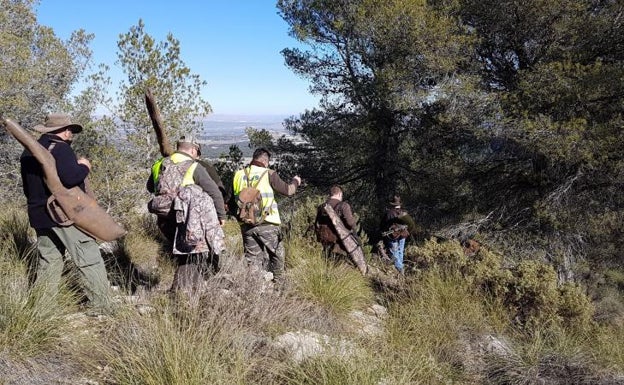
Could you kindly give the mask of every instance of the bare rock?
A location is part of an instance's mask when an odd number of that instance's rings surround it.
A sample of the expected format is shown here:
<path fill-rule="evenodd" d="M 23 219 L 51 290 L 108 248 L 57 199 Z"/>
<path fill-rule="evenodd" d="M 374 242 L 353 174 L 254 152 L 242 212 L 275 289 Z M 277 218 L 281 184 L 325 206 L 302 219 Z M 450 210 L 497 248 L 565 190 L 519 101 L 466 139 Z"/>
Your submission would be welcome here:
<path fill-rule="evenodd" d="M 348 357 L 354 354 L 356 349 L 354 345 L 349 341 L 343 339 L 339 340 L 333 340 L 328 336 L 309 331 L 298 331 L 296 332 L 288 332 L 277 337 L 274 342 L 274 346 L 288 351 L 290 355 L 295 362 L 299 363 L 306 359 L 324 354 L 335 355 L 342 357 Z"/>

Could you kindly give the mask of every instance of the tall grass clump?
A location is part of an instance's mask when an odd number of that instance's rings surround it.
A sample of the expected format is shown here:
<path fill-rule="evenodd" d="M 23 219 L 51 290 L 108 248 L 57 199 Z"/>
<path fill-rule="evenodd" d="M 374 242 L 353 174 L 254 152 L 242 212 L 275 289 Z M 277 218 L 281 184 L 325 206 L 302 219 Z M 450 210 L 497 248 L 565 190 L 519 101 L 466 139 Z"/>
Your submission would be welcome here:
<path fill-rule="evenodd" d="M 30 228 L 26 211 L 13 208 L 0 208 L 0 244 L 2 245 L 4 254 L 8 253 L 11 256 L 16 257 L 21 260 L 25 260 L 30 262 L 32 256 L 35 249 L 35 236 L 34 231 Z"/>
<path fill-rule="evenodd" d="M 241 233 L 240 226 L 236 220 L 227 220 L 224 225 L 223 228 L 225 234 L 226 252 L 232 255 L 243 256 L 243 246 Z"/>
<path fill-rule="evenodd" d="M 15 356 L 29 357 L 48 347 L 55 334 L 54 326 L 47 323 L 45 319 L 50 312 L 45 309 L 41 309 L 36 306 L 37 295 L 29 291 L 29 267 L 35 247 L 33 242 L 29 238 L 29 226 L 26 214 L 10 207 L 0 214 L 0 350 Z"/>
<path fill-rule="evenodd" d="M 360 308 L 373 301 L 374 293 L 369 283 L 350 262 L 346 261 L 323 258 L 320 252 L 313 252 L 308 254 L 305 263 L 300 264 L 293 273 L 294 286 L 298 295 L 314 302 L 339 315 Z"/>
<path fill-rule="evenodd" d="M 151 214 L 141 214 L 139 215 L 134 215 L 127 219 L 128 235 L 124 238 L 122 242 L 125 251 L 133 262 L 140 263 L 150 263 L 162 252 L 163 237 L 156 224 L 156 216 Z"/>
<path fill-rule="evenodd" d="M 65 316 L 74 300 L 67 292 L 62 291 L 53 299 L 48 298 L 42 299 L 41 291 L 29 289 L 27 268 L 24 262 L 18 259 L 13 248 L 3 245 L 0 249 L 0 294 L 0 351 L 17 358 L 26 358 L 48 353 L 58 348 L 60 341 L 66 338 L 66 334 L 70 332 L 70 327 L 66 321 Z"/>
<path fill-rule="evenodd" d="M 442 275 L 437 270 L 423 273 L 418 279 L 408 282 L 409 289 L 390 304 L 390 316 L 387 323 L 387 343 L 385 355 L 393 378 L 400 379 L 399 383 L 412 383 L 417 380 L 423 383 L 445 383 L 442 379 L 462 381 L 466 381 L 466 374 L 461 370 L 465 363 L 471 359 L 464 349 L 467 343 L 488 331 L 488 319 L 490 315 L 496 318 L 500 317 L 497 310 L 487 309 L 479 298 L 474 295 L 472 289 L 460 275 Z"/>
<path fill-rule="evenodd" d="M 217 317 L 205 321 L 190 309 L 174 308 L 161 308 L 158 313 L 148 317 L 142 317 L 130 314 L 120 318 L 116 326 L 105 339 L 103 348 L 106 361 L 111 369 L 110 377 L 114 383 L 155 385 L 166 384 L 186 384 L 190 385 L 217 384 L 247 384 L 253 361 L 245 356 L 245 352 L 235 347 L 231 342 L 236 339 L 237 329 L 228 323 L 226 319 Z"/>
<path fill-rule="evenodd" d="M 302 238 L 294 238 L 289 240 L 285 243 L 286 255 L 286 264 L 287 268 L 295 268 L 307 263 L 310 255 L 317 255 L 322 253 L 322 247 L 319 243 L 310 239 Z"/>
<path fill-rule="evenodd" d="M 608 325 L 599 329 L 595 336 L 586 347 L 592 352 L 596 359 L 604 368 L 613 370 L 620 373 L 624 372 L 624 327 L 621 325 Z"/>
<path fill-rule="evenodd" d="M 489 354 L 485 356 L 484 376 L 488 384 L 515 385 L 540 383 L 551 384 L 593 384 L 600 383 L 600 371 L 596 366 L 596 361 L 591 352 L 590 344 L 596 343 L 595 335 L 571 333 L 555 324 L 547 323 L 536 327 L 530 334 L 520 331 L 516 333 L 509 333 L 514 337 L 507 354 Z"/>
<path fill-rule="evenodd" d="M 298 364 L 290 364 L 277 374 L 280 384 L 289 385 L 367 385 L 390 384 L 384 377 L 384 372 L 379 370 L 371 356 L 367 355 L 360 355 L 349 357 L 343 357 L 332 355 L 310 358 Z"/>
<path fill-rule="evenodd" d="M 146 214 L 132 215 L 126 218 L 126 226 L 128 233 L 116 243 L 111 258 L 105 257 L 111 281 L 114 284 L 133 289 L 140 285 L 151 287 L 159 283 L 163 274 L 163 270 L 168 271 L 167 264 L 163 262 L 163 252 L 164 242 L 159 230 L 156 225 L 154 216 Z"/>

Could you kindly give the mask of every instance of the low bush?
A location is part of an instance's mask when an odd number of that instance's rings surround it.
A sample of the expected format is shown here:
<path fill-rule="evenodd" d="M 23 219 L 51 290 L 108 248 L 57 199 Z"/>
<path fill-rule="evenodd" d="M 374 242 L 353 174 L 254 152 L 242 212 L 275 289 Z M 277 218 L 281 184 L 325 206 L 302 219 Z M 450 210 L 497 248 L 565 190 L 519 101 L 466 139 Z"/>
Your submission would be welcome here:
<path fill-rule="evenodd" d="M 451 241 L 438 243 L 434 240 L 429 240 L 421 247 L 415 249 L 414 261 L 424 271 L 433 270 L 445 275 L 453 276 L 459 274 L 471 285 L 473 292 L 483 295 L 486 300 L 504 303 L 508 310 L 509 316 L 514 321 L 515 325 L 529 330 L 545 322 L 564 323 L 570 327 L 583 328 L 588 326 L 593 315 L 593 308 L 590 300 L 580 287 L 570 284 L 559 285 L 555 270 L 551 265 L 533 260 L 525 260 L 508 268 L 504 266 L 502 256 L 483 247 L 475 254 L 467 258 L 459 242 Z"/>

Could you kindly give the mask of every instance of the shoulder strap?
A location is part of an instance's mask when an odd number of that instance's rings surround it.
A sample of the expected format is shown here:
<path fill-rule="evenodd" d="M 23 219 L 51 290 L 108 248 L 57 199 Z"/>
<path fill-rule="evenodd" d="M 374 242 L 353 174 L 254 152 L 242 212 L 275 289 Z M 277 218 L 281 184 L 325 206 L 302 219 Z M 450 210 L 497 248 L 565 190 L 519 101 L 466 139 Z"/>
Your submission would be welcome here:
<path fill-rule="evenodd" d="M 47 149 L 50 153 L 54 149 L 57 144 L 62 142 L 62 140 L 51 139 L 50 143 Z"/>
<path fill-rule="evenodd" d="M 183 178 L 181 185 L 181 187 L 194 184 L 195 183 L 193 177 L 196 167 L 197 169 L 198 162 L 193 162 L 186 171 Z"/>
<path fill-rule="evenodd" d="M 250 174 L 251 172 L 251 166 L 248 167 L 244 169 L 246 178 L 247 186 L 247 187 L 251 187 L 255 188 L 257 187 L 264 176 L 269 170 L 267 168 L 260 176 L 260 177 L 255 185 L 256 186 L 251 186 Z"/>

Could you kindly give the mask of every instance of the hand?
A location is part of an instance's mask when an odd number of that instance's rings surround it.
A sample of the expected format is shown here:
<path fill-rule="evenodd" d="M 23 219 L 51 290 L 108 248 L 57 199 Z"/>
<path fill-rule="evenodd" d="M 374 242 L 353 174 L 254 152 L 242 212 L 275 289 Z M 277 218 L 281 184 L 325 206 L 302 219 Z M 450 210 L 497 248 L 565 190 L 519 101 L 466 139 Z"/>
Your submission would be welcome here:
<path fill-rule="evenodd" d="M 78 165 L 79 164 L 82 164 L 86 166 L 91 170 L 92 167 L 90 161 L 87 159 L 83 157 L 82 157 L 77 160 Z"/>
<path fill-rule="evenodd" d="M 300 185 L 301 185 L 301 178 L 297 175 L 293 177 L 293 180 L 297 181 L 297 184 Z"/>
<path fill-rule="evenodd" d="M 225 220 L 223 219 L 219 219 L 219 224 L 222 228 L 224 226 L 225 222 Z"/>

